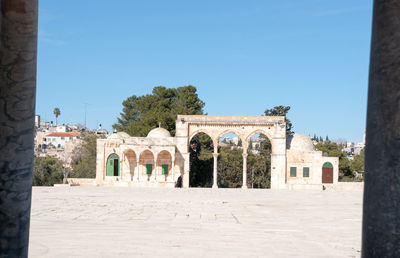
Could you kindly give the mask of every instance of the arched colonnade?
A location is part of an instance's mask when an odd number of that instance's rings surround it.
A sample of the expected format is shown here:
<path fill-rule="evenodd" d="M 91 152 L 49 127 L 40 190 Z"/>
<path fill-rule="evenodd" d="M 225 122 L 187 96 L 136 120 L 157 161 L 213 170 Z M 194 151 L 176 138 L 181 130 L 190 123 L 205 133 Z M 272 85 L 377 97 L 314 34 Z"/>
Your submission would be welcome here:
<path fill-rule="evenodd" d="M 250 143 L 251 137 L 258 134 L 262 134 L 266 136 L 270 142 L 272 140 L 271 136 L 266 131 L 258 129 L 255 130 L 250 133 L 245 134 L 241 133 L 237 130 L 231 129 L 221 131 L 223 132 L 213 133 L 204 129 L 200 129 L 192 133 L 192 134 L 189 138 L 189 144 L 193 138 L 197 135 L 202 133 L 210 137 L 211 141 L 212 141 L 214 150 L 213 153 L 213 188 L 218 188 L 217 182 L 218 178 L 218 157 L 219 155 L 218 150 L 220 139 L 225 135 L 230 133 L 234 134 L 238 137 L 241 142 L 242 154 L 243 159 L 242 188 L 247 188 L 247 159 L 248 155 L 247 151 Z"/>
<path fill-rule="evenodd" d="M 188 153 L 191 139 L 199 133 L 203 133 L 209 136 L 213 142 L 214 149 L 213 154 L 213 188 L 217 188 L 218 166 L 218 147 L 219 139 L 226 134 L 232 133 L 238 136 L 242 143 L 243 151 L 243 183 L 242 188 L 247 188 L 247 151 L 251 137 L 256 134 L 265 134 L 271 143 L 272 152 L 271 159 L 271 188 L 285 188 L 286 152 L 286 129 L 285 118 L 282 116 L 233 116 L 201 116 L 179 115 L 177 121 L 177 130 L 176 137 L 186 137 L 187 141 L 183 153 Z"/>
<path fill-rule="evenodd" d="M 122 181 L 147 181 L 160 182 L 175 181 L 175 155 L 168 150 L 164 149 L 165 150 L 154 151 L 150 149 L 139 150 L 135 150 L 128 148 L 123 150 L 120 157 L 115 153 L 110 154 L 107 160 L 118 156 L 120 167 L 118 169 L 121 173 L 106 173 L 106 176 L 119 176 Z"/>

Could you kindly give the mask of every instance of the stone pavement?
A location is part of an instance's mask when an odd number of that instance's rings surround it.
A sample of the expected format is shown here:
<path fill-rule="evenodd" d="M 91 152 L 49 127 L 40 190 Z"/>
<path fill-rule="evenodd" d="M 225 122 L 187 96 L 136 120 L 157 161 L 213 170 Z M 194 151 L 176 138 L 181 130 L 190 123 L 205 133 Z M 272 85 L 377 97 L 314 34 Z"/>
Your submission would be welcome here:
<path fill-rule="evenodd" d="M 226 189 L 170 189 L 148 188 L 98 187 L 34 187 L 33 192 L 29 256 L 34 257 L 218 257 L 360 257 L 361 233 L 362 191 L 290 191 Z"/>

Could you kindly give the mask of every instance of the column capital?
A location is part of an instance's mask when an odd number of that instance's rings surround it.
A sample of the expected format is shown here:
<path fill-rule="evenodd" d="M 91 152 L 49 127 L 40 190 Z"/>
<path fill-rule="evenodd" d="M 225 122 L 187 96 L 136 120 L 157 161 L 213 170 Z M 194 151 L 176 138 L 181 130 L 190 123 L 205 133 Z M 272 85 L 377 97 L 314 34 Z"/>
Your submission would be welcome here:
<path fill-rule="evenodd" d="M 248 157 L 248 153 L 242 153 L 243 158 L 247 158 Z"/>
<path fill-rule="evenodd" d="M 213 157 L 216 158 L 218 157 L 219 153 L 213 153 Z"/>

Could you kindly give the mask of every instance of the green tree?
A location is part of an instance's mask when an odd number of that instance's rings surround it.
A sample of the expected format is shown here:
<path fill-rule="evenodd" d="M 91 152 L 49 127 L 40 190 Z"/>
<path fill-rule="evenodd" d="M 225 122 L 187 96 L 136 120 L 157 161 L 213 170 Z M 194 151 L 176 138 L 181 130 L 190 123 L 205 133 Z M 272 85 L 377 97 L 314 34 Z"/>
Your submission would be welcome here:
<path fill-rule="evenodd" d="M 288 113 L 291 107 L 289 106 L 285 106 L 279 105 L 281 106 L 275 106 L 274 108 L 270 109 L 266 109 L 264 112 L 265 116 L 283 116 L 285 117 L 286 127 L 286 135 L 288 136 L 294 134 L 294 131 L 292 131 L 293 126 L 291 122 L 287 117 L 287 113 Z"/>
<path fill-rule="evenodd" d="M 317 141 L 318 143 L 318 137 L 317 139 L 315 132 L 314 135 L 312 139 L 313 141 Z"/>
<path fill-rule="evenodd" d="M 322 142 L 324 141 L 320 141 L 315 147 L 319 150 L 323 152 L 323 154 L 325 153 L 330 157 L 338 157 L 346 155 L 340 151 L 337 144 L 334 142 L 328 141 Z"/>
<path fill-rule="evenodd" d="M 365 159 L 364 152 L 364 148 L 363 148 L 360 153 L 359 155 L 355 155 L 353 160 L 351 164 L 351 170 L 354 172 L 364 172 L 364 157 Z"/>
<path fill-rule="evenodd" d="M 242 186 L 242 172 L 243 162 L 242 153 L 242 149 L 238 148 L 224 147 L 219 147 L 218 166 L 218 186 L 222 188 L 238 188 Z"/>
<path fill-rule="evenodd" d="M 54 107 L 53 114 L 55 115 L 56 119 L 56 125 L 58 125 L 58 115 L 59 117 L 61 113 L 59 108 L 57 106 L 55 109 Z"/>
<path fill-rule="evenodd" d="M 75 156 L 72 159 L 72 172 L 70 173 L 70 177 L 77 178 L 96 178 L 96 148 L 98 136 L 95 134 L 89 132 L 85 132 L 82 136 L 82 143 L 74 149 Z"/>
<path fill-rule="evenodd" d="M 40 157 L 36 156 L 34 157 L 33 180 L 33 186 L 52 186 L 55 184 L 60 184 L 63 182 L 63 178 L 64 168 L 61 161 L 56 158 L 52 156 Z"/>
<path fill-rule="evenodd" d="M 261 134 L 259 137 L 261 139 L 259 147 L 257 149 L 258 152 L 255 153 L 254 154 L 249 145 L 248 153 L 247 164 L 247 181 L 250 187 L 257 188 L 270 188 L 271 170 L 271 144 L 269 140 L 266 136 Z"/>
<path fill-rule="evenodd" d="M 159 86 L 154 88 L 151 94 L 140 96 L 134 95 L 123 101 L 123 110 L 120 114 L 120 117 L 117 122 L 112 127 L 118 131 L 124 131 L 133 136 L 146 136 L 150 130 L 156 127 L 161 123 L 162 127 L 170 131 L 173 136 L 175 133 L 175 123 L 178 114 L 185 115 L 198 115 L 203 114 L 204 102 L 198 98 L 197 89 L 193 86 L 189 85 L 189 86 L 174 88 L 167 88 L 163 86 Z"/>

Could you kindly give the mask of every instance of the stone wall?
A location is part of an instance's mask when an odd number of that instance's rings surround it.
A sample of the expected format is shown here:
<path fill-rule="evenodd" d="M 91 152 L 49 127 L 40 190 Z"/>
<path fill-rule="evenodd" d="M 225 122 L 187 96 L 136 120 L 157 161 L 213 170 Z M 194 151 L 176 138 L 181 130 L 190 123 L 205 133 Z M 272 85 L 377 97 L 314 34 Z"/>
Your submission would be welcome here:
<path fill-rule="evenodd" d="M 96 184 L 96 179 L 94 178 L 68 178 L 68 184 L 71 186 L 95 186 Z"/>

